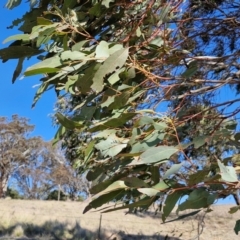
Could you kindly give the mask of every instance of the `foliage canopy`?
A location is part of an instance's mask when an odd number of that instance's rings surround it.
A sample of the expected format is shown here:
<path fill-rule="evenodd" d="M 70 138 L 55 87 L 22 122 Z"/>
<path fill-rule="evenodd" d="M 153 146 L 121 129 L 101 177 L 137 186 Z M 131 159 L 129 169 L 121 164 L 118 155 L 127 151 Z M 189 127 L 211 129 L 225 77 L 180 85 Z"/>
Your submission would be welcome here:
<path fill-rule="evenodd" d="M 240 163 L 239 146 L 240 134 L 237 130 L 237 122 L 234 118 L 240 111 L 238 104 L 240 99 L 233 96 L 239 92 L 239 68 L 239 39 L 240 1 L 216 0 L 207 1 L 183 0 L 171 1 L 149 0 L 122 1 L 116 0 L 67 0 L 61 1 L 47 0 L 31 1 L 31 9 L 19 19 L 13 21 L 11 28 L 18 26 L 22 33 L 6 38 L 5 42 L 13 41 L 8 47 L 0 50 L 0 58 L 4 61 L 11 59 L 18 59 L 18 63 L 12 79 L 13 83 L 22 72 L 22 64 L 25 59 L 35 56 L 39 59 L 38 63 L 25 69 L 24 76 L 42 75 L 41 84 L 33 101 L 33 107 L 44 92 L 51 88 L 55 89 L 59 97 L 56 119 L 60 126 L 55 138 L 55 142 L 62 140 L 67 156 L 79 170 L 80 173 L 87 173 L 87 180 L 94 182 L 90 192 L 94 197 L 84 211 L 97 208 L 110 201 L 114 201 L 118 204 L 102 211 L 106 212 L 124 208 L 144 210 L 157 200 L 164 221 L 182 197 L 187 195 L 187 199 L 178 205 L 178 210 L 208 208 L 218 199 L 233 194 L 237 200 L 239 161 Z M 221 102 L 216 101 L 216 94 L 221 92 L 230 87 L 232 96 L 224 96 Z M 6 6 L 10 9 L 19 5 L 21 1 L 9 0 Z M 159 110 L 163 104 L 167 110 L 163 115 Z M 237 224 L 235 228 L 236 234 L 240 230 Z"/>

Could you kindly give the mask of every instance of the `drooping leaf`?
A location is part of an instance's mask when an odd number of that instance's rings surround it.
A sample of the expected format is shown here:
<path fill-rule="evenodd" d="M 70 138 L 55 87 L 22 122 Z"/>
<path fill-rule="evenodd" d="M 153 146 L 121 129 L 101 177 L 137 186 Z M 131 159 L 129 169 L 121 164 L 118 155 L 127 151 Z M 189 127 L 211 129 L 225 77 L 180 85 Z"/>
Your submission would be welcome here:
<path fill-rule="evenodd" d="M 12 83 L 14 83 L 21 73 L 22 72 L 23 64 L 25 58 L 19 58 L 17 66 L 15 70 L 14 71 L 12 79 Z"/>
<path fill-rule="evenodd" d="M 32 108 L 35 107 L 36 104 L 41 97 L 44 92 L 48 89 L 49 85 L 50 84 L 43 82 L 45 83 L 42 83 L 40 87 L 38 89 L 34 97 L 33 104 L 32 103 Z"/>
<path fill-rule="evenodd" d="M 165 205 L 164 203 L 162 218 L 163 222 L 167 221 L 166 220 L 166 219 L 172 211 L 178 201 L 182 195 L 183 194 L 179 191 L 176 191 L 168 195 L 165 201 Z"/>
<path fill-rule="evenodd" d="M 160 175 L 159 171 L 159 167 L 157 166 L 151 166 L 150 169 L 151 175 L 151 179 L 153 182 L 153 184 L 157 184 L 159 181 Z"/>
<path fill-rule="evenodd" d="M 72 130 L 76 128 L 80 128 L 84 126 L 83 125 L 82 123 L 73 121 L 69 119 L 60 113 L 58 113 L 60 112 L 56 113 L 56 117 L 60 124 L 66 128 Z"/>
<path fill-rule="evenodd" d="M 235 232 L 238 236 L 238 233 L 240 230 L 240 219 L 236 221 L 234 229 Z"/>
<path fill-rule="evenodd" d="M 66 131 L 66 128 L 64 126 L 60 126 L 54 137 L 52 144 L 54 145 L 58 143 L 62 138 Z"/>

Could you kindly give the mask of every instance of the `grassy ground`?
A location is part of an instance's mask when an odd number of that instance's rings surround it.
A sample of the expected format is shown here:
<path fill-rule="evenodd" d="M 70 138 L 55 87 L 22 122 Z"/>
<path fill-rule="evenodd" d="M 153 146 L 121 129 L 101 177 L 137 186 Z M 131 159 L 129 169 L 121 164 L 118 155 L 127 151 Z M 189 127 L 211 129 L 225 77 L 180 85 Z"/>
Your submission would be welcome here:
<path fill-rule="evenodd" d="M 160 213 L 156 215 L 152 212 L 146 214 L 140 213 L 136 215 L 130 214 L 126 215 L 126 211 L 119 211 L 102 215 L 98 212 L 91 212 L 83 215 L 82 212 L 86 204 L 77 202 L 34 201 L 20 200 L 0 200 L 0 239 L 43 240 L 53 239 L 66 240 L 94 240 L 99 239 L 132 240 L 153 240 L 157 239 L 178 240 L 188 240 L 199 239 L 204 240 L 208 239 L 213 240 L 234 240 L 240 239 L 240 237 L 235 234 L 233 230 L 236 220 L 240 218 L 240 211 L 232 215 L 228 213 L 230 206 L 226 205 L 213 206 L 214 211 L 206 214 L 204 218 L 204 212 L 182 219 L 175 220 L 179 217 L 175 213 L 170 216 L 167 223 L 162 224 Z"/>

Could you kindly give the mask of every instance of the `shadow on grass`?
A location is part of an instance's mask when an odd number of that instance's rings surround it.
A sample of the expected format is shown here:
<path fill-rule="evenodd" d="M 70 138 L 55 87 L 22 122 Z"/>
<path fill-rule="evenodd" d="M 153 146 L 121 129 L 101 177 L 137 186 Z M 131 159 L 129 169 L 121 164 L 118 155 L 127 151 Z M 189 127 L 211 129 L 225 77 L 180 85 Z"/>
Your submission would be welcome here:
<path fill-rule="evenodd" d="M 165 236 L 158 234 L 151 235 L 135 234 L 128 234 L 123 231 L 108 232 L 101 228 L 100 234 L 98 230 L 94 232 L 81 228 L 80 224 L 76 221 L 75 225 L 66 223 L 66 224 L 61 223 L 57 221 L 47 221 L 43 224 L 39 225 L 28 223 L 17 223 L 7 228 L 0 226 L 0 239 L 11 240 L 180 240 L 176 237 Z M 88 223 L 91 224 L 91 222 Z"/>

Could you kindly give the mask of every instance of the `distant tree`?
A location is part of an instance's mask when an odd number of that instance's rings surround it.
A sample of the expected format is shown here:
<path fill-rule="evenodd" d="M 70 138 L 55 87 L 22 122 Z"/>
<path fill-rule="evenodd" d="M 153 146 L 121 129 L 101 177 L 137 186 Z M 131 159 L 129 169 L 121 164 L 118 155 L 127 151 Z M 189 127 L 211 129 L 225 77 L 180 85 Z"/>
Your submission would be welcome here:
<path fill-rule="evenodd" d="M 63 192 L 69 199 L 73 200 L 77 200 L 79 196 L 80 195 L 84 195 L 85 197 L 89 196 L 89 191 L 90 185 L 88 181 L 82 176 L 78 174 L 78 170 L 73 168 L 68 161 L 65 160 L 65 161 L 59 164 L 59 163 L 54 166 L 52 170 L 51 179 L 53 183 L 54 183 L 58 190 L 58 201 L 60 198 L 60 192 Z"/>
<path fill-rule="evenodd" d="M 15 189 L 13 188 L 9 188 L 8 186 L 6 194 L 7 197 L 11 197 L 11 199 L 23 199 L 23 196 Z"/>
<path fill-rule="evenodd" d="M 60 194 L 58 190 L 54 190 L 50 192 L 46 199 L 47 200 L 53 200 L 64 201 L 68 198 L 67 197 L 61 190 L 60 192 Z"/>
<path fill-rule="evenodd" d="M 52 190 L 55 186 L 53 182 L 51 177 L 53 169 L 57 165 L 59 160 L 59 156 L 55 150 L 52 146 L 50 142 L 45 142 L 40 138 L 35 142 L 36 144 L 35 148 L 31 150 L 31 155 L 29 156 L 28 163 L 23 166 L 19 168 L 14 172 L 13 177 L 16 182 L 16 185 L 24 195 L 24 198 L 31 199 L 44 199 Z"/>
<path fill-rule="evenodd" d="M 14 114 L 10 120 L 4 117 L 0 117 L 0 198 L 5 197 L 7 189 L 9 180 L 16 171 L 25 166 L 29 163 L 29 158 L 33 156 L 33 152 L 35 151 L 36 147 L 36 142 L 39 142 L 40 138 L 30 138 L 29 135 L 35 126 L 29 124 L 29 120 L 25 118 L 15 115 Z"/>

